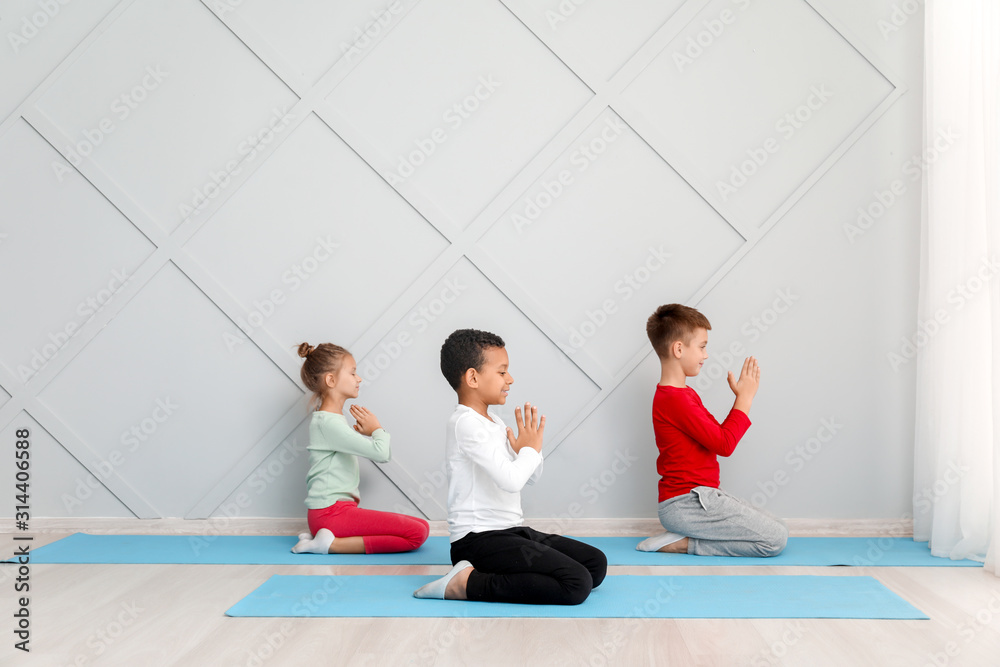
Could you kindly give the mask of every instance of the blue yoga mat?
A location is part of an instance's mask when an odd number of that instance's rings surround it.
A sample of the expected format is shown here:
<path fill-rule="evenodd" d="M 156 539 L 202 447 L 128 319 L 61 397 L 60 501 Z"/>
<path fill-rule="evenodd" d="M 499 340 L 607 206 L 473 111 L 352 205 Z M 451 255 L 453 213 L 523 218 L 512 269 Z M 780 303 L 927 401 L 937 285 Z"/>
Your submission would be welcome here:
<path fill-rule="evenodd" d="M 604 551 L 610 565 L 731 566 L 740 565 L 793 566 L 945 566 L 982 567 L 982 563 L 970 560 L 955 561 L 932 556 L 927 543 L 914 541 L 910 538 L 866 537 L 790 537 L 785 548 L 778 556 L 766 558 L 758 557 L 699 556 L 684 554 L 653 553 L 637 551 L 634 547 L 644 538 L 606 537 L 585 537 L 580 539 Z"/>
<path fill-rule="evenodd" d="M 574 606 L 495 603 L 413 599 L 412 591 L 436 577 L 408 575 L 388 576 L 336 576 L 274 575 L 225 613 L 234 617 L 513 617 L 616 618 L 846 618 L 869 619 L 924 619 L 928 617 L 870 576 L 608 576 L 583 604 Z"/>
<path fill-rule="evenodd" d="M 390 554 L 294 554 L 290 550 L 298 541 L 296 536 L 114 535 L 94 535 L 83 533 L 76 533 L 31 551 L 31 560 L 33 564 L 60 563 L 183 564 L 363 565 L 450 565 L 449 545 L 447 537 L 432 537 L 416 551 Z"/>
<path fill-rule="evenodd" d="M 294 554 L 289 551 L 298 539 L 293 536 L 194 536 L 172 535 L 96 535 L 77 533 L 31 551 L 32 563 L 242 564 L 337 565 L 442 565 L 451 564 L 448 537 L 432 537 L 417 551 L 392 554 Z M 981 563 L 969 560 L 955 561 L 931 556 L 927 545 L 907 538 L 825 537 L 791 537 L 783 553 L 773 558 L 748 558 L 714 557 L 638 552 L 634 546 L 642 539 L 635 537 L 584 537 L 579 539 L 597 547 L 607 555 L 609 565 L 662 565 L 709 566 L 722 565 L 813 566 L 958 566 L 981 567 Z"/>

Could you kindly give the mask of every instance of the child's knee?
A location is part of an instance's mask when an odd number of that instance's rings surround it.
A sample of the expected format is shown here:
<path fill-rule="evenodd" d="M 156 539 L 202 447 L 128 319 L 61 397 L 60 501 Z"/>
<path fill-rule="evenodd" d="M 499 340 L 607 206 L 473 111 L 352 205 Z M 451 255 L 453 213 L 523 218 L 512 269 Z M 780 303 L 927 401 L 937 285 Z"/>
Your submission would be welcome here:
<path fill-rule="evenodd" d="M 579 581 L 567 589 L 564 604 L 571 605 L 578 605 L 585 601 L 589 596 L 594 587 L 594 583 L 589 571 L 584 569 L 580 575 Z"/>
<path fill-rule="evenodd" d="M 428 522 L 422 519 L 415 518 L 412 534 L 409 537 L 409 541 L 413 549 L 419 548 L 427 539 L 429 535 L 429 526 Z"/>
<path fill-rule="evenodd" d="M 596 553 L 593 558 L 588 568 L 592 581 L 592 588 L 595 588 L 601 584 L 606 576 L 608 563 L 606 555 L 602 551 L 595 549 Z"/>
<path fill-rule="evenodd" d="M 763 546 L 764 556 L 769 557 L 778 555 L 782 552 L 786 545 L 788 537 L 788 529 L 783 522 L 775 521 L 772 533 L 768 538 Z"/>

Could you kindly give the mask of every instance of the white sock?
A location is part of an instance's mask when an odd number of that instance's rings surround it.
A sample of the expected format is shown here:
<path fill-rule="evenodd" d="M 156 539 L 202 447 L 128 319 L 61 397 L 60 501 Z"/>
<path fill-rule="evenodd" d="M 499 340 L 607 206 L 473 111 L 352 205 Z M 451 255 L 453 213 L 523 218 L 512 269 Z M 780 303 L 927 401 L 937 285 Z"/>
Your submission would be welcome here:
<path fill-rule="evenodd" d="M 296 545 L 292 547 L 291 551 L 294 553 L 304 553 L 303 549 L 307 548 L 311 542 L 313 538 L 312 534 L 309 532 L 303 532 L 298 535 L 298 541 Z"/>
<path fill-rule="evenodd" d="M 664 533 L 648 538 L 639 543 L 636 547 L 637 550 L 649 552 L 654 552 L 665 546 L 672 544 L 684 538 L 685 536 L 670 532 L 664 532 Z"/>
<path fill-rule="evenodd" d="M 448 585 L 453 577 L 466 568 L 471 567 L 471 562 L 463 560 L 458 563 L 444 576 L 427 584 L 416 590 L 413 594 L 415 598 L 430 599 L 445 599 L 445 592 Z"/>
<path fill-rule="evenodd" d="M 299 542 L 290 550 L 295 553 L 308 553 L 325 554 L 329 553 L 329 549 L 335 538 L 331 531 L 321 527 L 314 538 L 310 539 L 308 533 L 299 534 Z"/>

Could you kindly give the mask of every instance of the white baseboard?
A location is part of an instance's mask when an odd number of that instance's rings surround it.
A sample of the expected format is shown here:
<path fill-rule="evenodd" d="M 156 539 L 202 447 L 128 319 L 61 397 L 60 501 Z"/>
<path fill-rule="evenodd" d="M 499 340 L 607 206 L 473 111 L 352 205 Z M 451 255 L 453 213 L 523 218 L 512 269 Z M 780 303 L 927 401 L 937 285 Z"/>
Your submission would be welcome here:
<path fill-rule="evenodd" d="M 36 518 L 31 520 L 29 533 L 43 534 L 85 532 L 95 534 L 129 534 L 268 535 L 283 534 L 294 535 L 307 529 L 305 518 L 239 518 L 218 517 L 207 519 L 190 520 L 179 518 L 151 519 L 97 518 Z M 912 519 L 891 518 L 887 519 L 785 519 L 792 536 L 883 536 L 912 537 Z M 663 530 L 656 518 L 549 519 L 545 518 L 525 519 L 525 524 L 544 532 L 585 536 L 639 536 L 656 534 Z M 431 535 L 448 535 L 447 521 L 430 521 Z M 0 525 L 5 527 L 0 533 L 11 533 L 5 528 L 13 525 L 13 520 L 3 520 Z"/>

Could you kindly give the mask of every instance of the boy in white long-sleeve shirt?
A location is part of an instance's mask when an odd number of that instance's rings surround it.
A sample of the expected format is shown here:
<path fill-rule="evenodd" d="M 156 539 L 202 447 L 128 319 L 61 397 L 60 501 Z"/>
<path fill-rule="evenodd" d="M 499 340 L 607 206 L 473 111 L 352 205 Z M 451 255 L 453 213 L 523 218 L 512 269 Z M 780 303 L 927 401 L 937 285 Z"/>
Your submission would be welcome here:
<path fill-rule="evenodd" d="M 504 404 L 513 379 L 508 371 L 509 359 L 502 339 L 494 334 L 465 328 L 452 333 L 441 348 L 441 370 L 458 395 L 458 405 L 447 423 L 446 466 L 449 481 L 448 506 L 452 567 L 450 573 L 413 593 L 417 597 L 542 604 L 580 604 L 604 579 L 607 566 L 605 554 L 590 545 L 561 536 L 543 533 L 522 525 L 520 490 L 527 483 L 534 483 L 543 469 L 541 452 L 545 418 L 530 404 L 514 409 L 518 428 L 517 438 L 489 406 Z"/>

